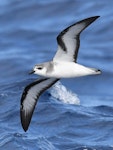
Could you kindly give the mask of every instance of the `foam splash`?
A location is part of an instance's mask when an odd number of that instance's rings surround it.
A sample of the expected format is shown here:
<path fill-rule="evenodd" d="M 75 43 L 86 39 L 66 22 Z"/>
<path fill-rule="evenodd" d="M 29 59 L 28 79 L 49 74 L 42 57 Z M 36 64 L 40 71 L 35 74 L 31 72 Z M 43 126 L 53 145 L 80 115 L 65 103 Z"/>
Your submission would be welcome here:
<path fill-rule="evenodd" d="M 66 89 L 66 87 L 61 84 L 62 83 L 58 81 L 54 86 L 53 84 L 53 87 L 51 89 L 50 94 L 55 98 L 65 103 L 70 104 L 74 104 L 79 105 L 80 103 L 80 101 L 78 97 L 75 93 L 73 93 L 70 91 Z"/>

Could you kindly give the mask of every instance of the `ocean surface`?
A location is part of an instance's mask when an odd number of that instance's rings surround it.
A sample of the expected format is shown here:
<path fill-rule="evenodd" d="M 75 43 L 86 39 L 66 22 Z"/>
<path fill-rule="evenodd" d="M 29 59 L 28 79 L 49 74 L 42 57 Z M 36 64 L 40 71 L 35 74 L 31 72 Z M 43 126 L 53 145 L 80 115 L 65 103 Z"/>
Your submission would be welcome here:
<path fill-rule="evenodd" d="M 113 0 L 36 0 L 0 0 L 0 150 L 113 150 Z M 28 75 L 28 73 L 35 64 L 48 61 L 52 59 L 57 49 L 57 45 L 56 38 L 60 31 L 72 24 L 88 17 L 97 16 L 101 16 L 81 34 L 81 44 L 78 57 L 78 62 L 87 66 L 101 69 L 103 74 L 70 79 L 62 79 L 50 89 L 44 92 L 41 96 L 37 105 L 28 131 L 24 132 L 21 125 L 20 118 L 20 101 L 22 93 L 26 85 L 39 78 L 35 75 Z"/>

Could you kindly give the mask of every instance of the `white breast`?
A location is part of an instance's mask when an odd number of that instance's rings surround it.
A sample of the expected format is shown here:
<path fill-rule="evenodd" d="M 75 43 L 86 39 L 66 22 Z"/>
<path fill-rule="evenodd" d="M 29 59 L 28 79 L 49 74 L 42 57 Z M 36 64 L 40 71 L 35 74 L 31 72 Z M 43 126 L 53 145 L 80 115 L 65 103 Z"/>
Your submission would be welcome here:
<path fill-rule="evenodd" d="M 70 78 L 82 76 L 93 74 L 96 74 L 94 69 L 89 68 L 73 62 L 63 62 L 59 61 L 61 62 L 54 62 L 54 70 L 50 73 L 52 74 L 48 74 L 49 77 L 62 78 Z"/>

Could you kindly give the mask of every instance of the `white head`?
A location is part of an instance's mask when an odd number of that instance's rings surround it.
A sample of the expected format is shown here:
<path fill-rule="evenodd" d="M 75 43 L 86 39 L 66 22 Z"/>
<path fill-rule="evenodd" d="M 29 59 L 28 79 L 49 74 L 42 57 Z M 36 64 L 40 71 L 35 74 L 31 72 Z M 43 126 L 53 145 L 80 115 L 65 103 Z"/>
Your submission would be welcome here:
<path fill-rule="evenodd" d="M 43 76 L 47 75 L 46 74 L 47 69 L 45 65 L 43 64 L 38 64 L 40 65 L 35 65 L 33 69 L 29 74 L 33 74 L 31 73 L 37 74 Z"/>

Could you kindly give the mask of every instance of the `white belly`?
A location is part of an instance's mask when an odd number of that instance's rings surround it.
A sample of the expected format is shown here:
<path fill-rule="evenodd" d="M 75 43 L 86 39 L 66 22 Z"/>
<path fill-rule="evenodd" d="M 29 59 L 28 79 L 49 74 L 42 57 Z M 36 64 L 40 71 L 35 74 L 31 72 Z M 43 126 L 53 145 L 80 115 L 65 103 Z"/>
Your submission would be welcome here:
<path fill-rule="evenodd" d="M 92 69 L 81 65 L 73 62 L 55 62 L 54 69 L 51 74 L 46 75 L 49 77 L 62 78 L 70 78 L 83 76 L 88 75 L 94 74 L 98 74 L 95 69 Z"/>

